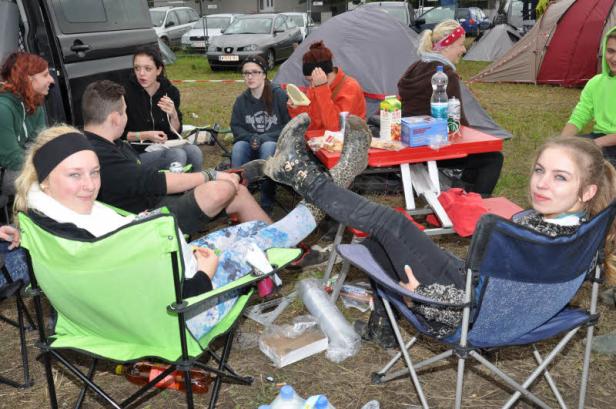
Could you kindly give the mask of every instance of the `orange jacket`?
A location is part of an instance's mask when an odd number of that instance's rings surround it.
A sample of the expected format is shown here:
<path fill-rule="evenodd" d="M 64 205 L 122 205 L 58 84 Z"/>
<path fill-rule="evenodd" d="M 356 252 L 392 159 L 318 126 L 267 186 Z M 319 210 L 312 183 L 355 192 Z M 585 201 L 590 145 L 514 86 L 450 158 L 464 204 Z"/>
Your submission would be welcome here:
<path fill-rule="evenodd" d="M 311 123 L 308 129 L 314 135 L 322 136 L 325 130 L 336 131 L 340 130 L 339 113 L 345 111 L 362 118 L 366 120 L 366 105 L 363 91 L 359 83 L 353 78 L 345 74 L 341 68 L 337 68 L 337 73 L 335 79 L 328 87 L 327 83 L 317 87 L 308 87 L 306 94 L 311 102 L 309 106 L 301 106 L 294 108 L 289 108 L 289 113 L 292 118 L 304 112 L 308 113 L 311 119 Z"/>

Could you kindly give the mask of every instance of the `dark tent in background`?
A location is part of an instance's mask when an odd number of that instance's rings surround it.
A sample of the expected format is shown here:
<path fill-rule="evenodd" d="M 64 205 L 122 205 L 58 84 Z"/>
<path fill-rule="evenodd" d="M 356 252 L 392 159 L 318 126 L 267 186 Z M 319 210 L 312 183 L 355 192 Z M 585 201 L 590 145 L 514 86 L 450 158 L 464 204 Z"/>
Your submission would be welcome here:
<path fill-rule="evenodd" d="M 397 82 L 409 66 L 417 60 L 418 35 L 385 12 L 371 8 L 358 8 L 358 9 L 338 15 L 322 24 L 320 28 L 305 39 L 287 60 L 281 66 L 273 82 L 281 84 L 292 83 L 301 87 L 307 86 L 302 71 L 302 56 L 313 42 L 323 40 L 326 46 L 331 49 L 334 56 L 334 65 L 339 66 L 347 73 L 359 81 L 365 92 L 368 116 L 377 112 L 379 102 L 387 95 L 397 95 Z M 467 118 L 473 127 L 489 134 L 502 138 L 509 138 L 513 135 L 498 126 L 481 107 L 469 90 L 462 84 L 462 101 Z"/>
<path fill-rule="evenodd" d="M 535 25 L 517 44 L 499 59 L 471 79 L 471 81 L 488 82 L 514 82 L 557 85 L 570 87 L 582 86 L 600 70 L 600 43 L 607 30 L 616 24 L 616 0 L 559 0 L 551 4 Z"/>
<path fill-rule="evenodd" d="M 397 94 L 397 82 L 412 61 L 417 60 L 416 51 L 418 44 L 418 35 L 386 12 L 375 8 L 358 8 L 358 9 L 340 14 L 328 20 L 306 38 L 293 53 L 281 66 L 273 82 L 280 83 L 292 83 L 298 86 L 307 86 L 302 71 L 302 57 L 312 43 L 322 40 L 334 55 L 333 65 L 342 67 L 345 72 L 360 82 L 366 94 L 368 116 L 375 112 L 383 96 Z"/>
<path fill-rule="evenodd" d="M 511 49 L 520 38 L 519 32 L 515 29 L 507 24 L 500 24 L 482 33 L 479 39 L 475 41 L 464 57 L 464 60 L 473 61 L 494 61 Z"/>

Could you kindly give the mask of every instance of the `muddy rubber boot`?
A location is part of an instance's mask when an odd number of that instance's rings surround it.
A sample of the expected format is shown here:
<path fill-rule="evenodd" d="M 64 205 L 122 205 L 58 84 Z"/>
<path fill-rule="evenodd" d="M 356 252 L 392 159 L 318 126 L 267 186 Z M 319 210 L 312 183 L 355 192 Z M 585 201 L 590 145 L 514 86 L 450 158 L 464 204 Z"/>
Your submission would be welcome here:
<path fill-rule="evenodd" d="M 355 115 L 351 115 L 346 119 L 344 142 L 339 162 L 330 170 L 330 174 L 334 182 L 339 186 L 346 188 L 352 183 L 356 176 L 362 173 L 366 168 L 368 164 L 368 150 L 370 146 L 372 135 L 365 121 Z"/>
<path fill-rule="evenodd" d="M 240 166 L 242 181 L 245 185 L 249 185 L 262 179 L 265 177 L 264 170 L 265 163 L 266 161 L 262 159 L 257 159 L 247 162 Z"/>
<path fill-rule="evenodd" d="M 301 195 L 317 178 L 326 177 L 313 158 L 308 152 L 304 136 L 310 122 L 308 114 L 303 113 L 294 118 L 284 127 L 278 140 L 275 154 L 271 157 L 267 159 L 263 169 L 265 174 L 273 180 L 291 187 Z"/>

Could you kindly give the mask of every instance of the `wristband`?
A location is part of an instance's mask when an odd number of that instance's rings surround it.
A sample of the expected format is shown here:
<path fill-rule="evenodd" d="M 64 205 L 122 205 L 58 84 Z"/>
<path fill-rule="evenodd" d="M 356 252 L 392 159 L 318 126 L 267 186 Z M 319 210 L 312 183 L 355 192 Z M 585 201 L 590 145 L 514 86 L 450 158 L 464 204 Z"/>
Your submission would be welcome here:
<path fill-rule="evenodd" d="M 142 141 L 140 137 L 140 133 L 141 132 L 137 131 L 136 130 L 135 135 L 136 140 L 138 140 L 141 144 L 142 142 Z"/>
<path fill-rule="evenodd" d="M 217 172 L 215 169 L 210 168 L 208 169 L 202 170 L 201 172 L 204 176 L 206 178 L 206 182 L 208 181 L 212 181 L 216 180 Z"/>

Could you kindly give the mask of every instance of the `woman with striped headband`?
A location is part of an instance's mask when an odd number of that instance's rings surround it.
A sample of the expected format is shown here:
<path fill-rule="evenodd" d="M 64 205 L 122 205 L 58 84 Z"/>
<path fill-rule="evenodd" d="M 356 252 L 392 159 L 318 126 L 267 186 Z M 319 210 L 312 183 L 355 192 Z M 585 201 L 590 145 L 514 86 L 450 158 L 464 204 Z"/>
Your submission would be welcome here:
<path fill-rule="evenodd" d="M 431 30 L 425 30 L 422 35 L 418 49 L 420 59 L 409 67 L 398 83 L 398 92 L 401 98 L 402 106 L 402 116 L 431 115 L 430 102 L 432 91 L 431 79 L 435 72 L 438 65 L 442 66 L 448 78 L 448 83 L 446 93 L 449 98 L 454 97 L 461 101 L 460 78 L 457 73 L 455 66 L 466 51 L 464 43 L 465 39 L 465 31 L 456 20 L 444 20 Z M 479 154 L 470 155 L 466 158 L 442 161 L 437 162 L 440 168 L 448 168 L 463 169 L 462 178 L 459 186 L 488 197 L 492 192 L 498 179 L 502 167 L 503 157 L 499 151 Z M 465 115 L 463 105 L 461 105 L 461 125 L 469 125 Z"/>

